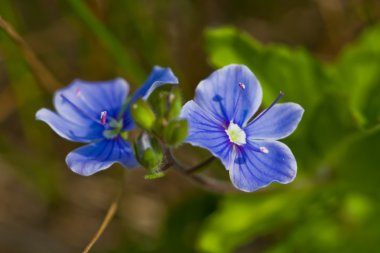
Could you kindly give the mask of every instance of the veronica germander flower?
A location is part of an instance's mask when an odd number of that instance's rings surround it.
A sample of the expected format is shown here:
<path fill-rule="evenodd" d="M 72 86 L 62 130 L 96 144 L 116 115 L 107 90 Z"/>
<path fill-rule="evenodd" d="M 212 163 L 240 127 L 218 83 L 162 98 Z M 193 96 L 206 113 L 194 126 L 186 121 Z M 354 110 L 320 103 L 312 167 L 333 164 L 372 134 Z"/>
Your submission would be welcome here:
<path fill-rule="evenodd" d="M 187 119 L 189 124 L 189 134 L 185 142 L 207 149 L 215 156 L 219 158 L 228 171 L 232 182 L 235 187 L 243 191 L 251 192 L 266 186 L 272 182 L 289 183 L 295 178 L 297 166 L 294 156 L 289 148 L 278 140 L 286 137 L 294 131 L 300 121 L 304 111 L 300 105 L 293 103 L 276 104 L 282 94 L 265 110 L 254 119 L 249 121 L 258 109 L 262 100 L 262 89 L 254 74 L 245 65 L 230 65 L 216 71 L 198 85 L 194 100 L 185 103 L 180 116 Z"/>
<path fill-rule="evenodd" d="M 126 81 L 121 78 L 108 81 L 98 82 L 88 82 L 80 80 L 75 80 L 67 87 L 57 91 L 54 96 L 54 106 L 57 112 L 56 113 L 44 108 L 39 110 L 36 114 L 36 118 L 45 122 L 60 136 L 71 141 L 89 143 L 69 153 L 66 158 L 66 163 L 72 171 L 85 176 L 91 175 L 99 171 L 106 169 L 115 163 L 119 163 L 126 167 L 136 167 L 138 164 L 134 156 L 131 146 L 127 141 L 127 132 L 133 129 L 135 126 L 130 114 L 130 106 L 139 98 L 145 99 L 152 93 L 154 89 L 164 84 L 177 84 L 178 80 L 169 68 L 154 67 L 149 77 L 145 82 L 126 103 L 127 96 L 129 91 L 129 86 Z"/>

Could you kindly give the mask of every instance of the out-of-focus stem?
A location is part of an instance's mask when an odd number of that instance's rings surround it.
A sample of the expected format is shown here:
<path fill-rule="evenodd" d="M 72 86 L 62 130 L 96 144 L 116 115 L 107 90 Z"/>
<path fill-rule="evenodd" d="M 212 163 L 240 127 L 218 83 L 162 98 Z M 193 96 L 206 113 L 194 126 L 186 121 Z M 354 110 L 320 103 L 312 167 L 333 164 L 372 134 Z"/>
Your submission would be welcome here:
<path fill-rule="evenodd" d="M 236 192 L 236 189 L 231 186 L 231 185 L 216 179 L 211 178 L 199 175 L 197 175 L 191 174 L 195 171 L 201 167 L 202 167 L 210 163 L 213 159 L 211 159 L 211 158 L 200 164 L 201 166 L 198 165 L 192 168 L 187 168 L 184 166 L 178 161 L 176 159 L 172 153 L 171 149 L 166 148 L 165 151 L 165 156 L 167 160 L 167 164 L 171 165 L 171 166 L 183 175 L 184 175 L 200 185 L 205 188 L 209 190 L 214 192 L 221 193 Z"/>
<path fill-rule="evenodd" d="M 212 156 L 210 157 L 204 161 L 200 163 L 199 164 L 187 169 L 186 170 L 187 173 L 190 174 L 194 173 L 208 165 L 216 159 L 214 158 L 216 157 Z"/>

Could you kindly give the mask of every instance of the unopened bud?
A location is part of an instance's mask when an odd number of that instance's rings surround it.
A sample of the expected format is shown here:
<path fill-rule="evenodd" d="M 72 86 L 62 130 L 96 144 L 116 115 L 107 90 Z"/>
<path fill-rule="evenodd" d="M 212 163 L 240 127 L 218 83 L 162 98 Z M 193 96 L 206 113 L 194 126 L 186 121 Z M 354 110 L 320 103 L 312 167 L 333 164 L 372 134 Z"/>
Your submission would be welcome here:
<path fill-rule="evenodd" d="M 181 95 L 179 89 L 175 89 L 175 88 L 171 91 L 173 92 L 169 94 L 169 107 L 168 118 L 169 120 L 178 118 L 178 117 L 180 114 L 182 107 L 182 100 Z"/>
<path fill-rule="evenodd" d="M 167 144 L 171 146 L 177 146 L 183 142 L 187 136 L 188 132 L 188 124 L 187 120 L 180 120 L 176 121 L 171 121 L 164 130 L 164 139 Z"/>
<path fill-rule="evenodd" d="M 131 114 L 136 124 L 140 126 L 142 128 L 148 130 L 150 130 L 154 123 L 156 118 L 154 113 L 147 102 L 142 99 L 138 99 L 132 106 L 131 110 Z"/>
<path fill-rule="evenodd" d="M 157 141 L 149 136 L 148 134 L 144 133 L 142 133 L 137 139 L 135 143 L 134 144 L 134 149 L 136 157 L 139 163 L 144 167 L 150 171 L 154 171 L 160 164 L 163 158 L 163 154 L 161 150 Z"/>

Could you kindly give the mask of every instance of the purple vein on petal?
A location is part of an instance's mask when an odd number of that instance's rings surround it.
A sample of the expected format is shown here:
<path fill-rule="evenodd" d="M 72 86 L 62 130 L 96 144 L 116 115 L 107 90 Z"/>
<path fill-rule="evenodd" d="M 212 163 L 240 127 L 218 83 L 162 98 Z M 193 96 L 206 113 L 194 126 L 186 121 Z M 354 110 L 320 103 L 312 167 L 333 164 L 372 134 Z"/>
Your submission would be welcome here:
<path fill-rule="evenodd" d="M 101 124 L 101 122 L 97 119 L 88 114 L 76 105 L 69 99 L 64 95 L 62 94 L 60 94 L 61 98 L 68 103 L 79 113 L 83 116 L 93 121 Z"/>

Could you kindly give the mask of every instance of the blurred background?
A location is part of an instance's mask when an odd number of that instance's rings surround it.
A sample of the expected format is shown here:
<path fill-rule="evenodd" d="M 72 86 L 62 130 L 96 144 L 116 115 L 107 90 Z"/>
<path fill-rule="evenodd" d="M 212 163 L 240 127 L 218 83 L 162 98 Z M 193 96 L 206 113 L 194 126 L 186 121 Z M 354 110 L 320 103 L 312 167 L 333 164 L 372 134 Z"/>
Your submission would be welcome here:
<path fill-rule="evenodd" d="M 380 98 L 380 2 L 376 0 L 273 0 L 264 1 L 192 0 L 139 1 L 91 0 L 86 1 L 68 0 L 0 0 L 0 15 L 15 27 L 27 44 L 54 75 L 57 83 L 36 78 L 36 69 L 27 62 L 24 51 L 1 30 L 0 39 L 0 253 L 81 252 L 99 226 L 109 206 L 122 187 L 124 194 L 115 217 L 91 251 L 101 253 L 134 252 L 185 252 L 236 253 L 341 252 L 377 252 L 380 235 Z M 42 107 L 52 108 L 52 91 L 76 78 L 91 80 L 105 80 L 120 76 L 129 80 L 133 91 L 141 84 L 153 65 L 170 66 L 179 78 L 185 100 L 193 98 L 195 86 L 215 69 L 231 63 L 242 63 L 251 68 L 261 82 L 264 92 L 263 108 L 269 105 L 281 89 L 286 94 L 282 100 L 300 103 L 305 109 L 304 119 L 295 133 L 284 141 L 293 150 L 298 162 L 298 176 L 291 185 L 273 185 L 252 194 L 236 193 L 220 194 L 207 191 L 171 170 L 162 180 L 144 180 L 144 170 L 127 171 L 118 166 L 90 177 L 82 177 L 70 172 L 64 161 L 66 154 L 80 145 L 62 140 L 44 123 L 35 121 L 35 112 Z M 209 156 L 207 152 L 183 145 L 176 154 L 191 166 Z M 206 173 L 228 180 L 224 168 L 215 161 Z"/>

